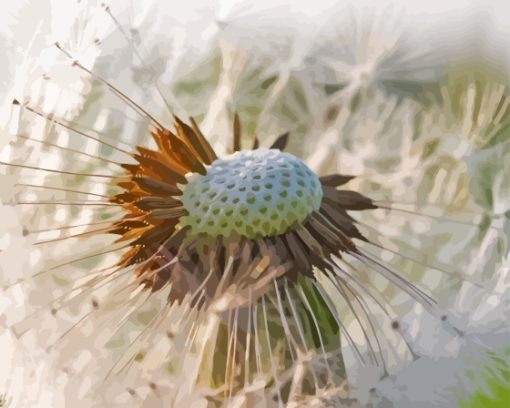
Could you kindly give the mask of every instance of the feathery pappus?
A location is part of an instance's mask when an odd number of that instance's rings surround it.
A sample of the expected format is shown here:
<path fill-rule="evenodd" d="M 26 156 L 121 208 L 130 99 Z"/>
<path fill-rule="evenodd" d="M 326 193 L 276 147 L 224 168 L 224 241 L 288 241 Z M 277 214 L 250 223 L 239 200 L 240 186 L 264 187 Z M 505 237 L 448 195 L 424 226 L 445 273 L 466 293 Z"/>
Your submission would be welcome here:
<path fill-rule="evenodd" d="M 168 97 L 156 81 L 133 40 L 135 34 L 125 30 L 107 5 L 98 7 L 113 23 L 115 33 L 125 39 L 169 109 L 160 115 L 125 89 L 96 72 L 94 62 L 86 63 L 58 41 L 52 48 L 61 58 L 59 68 L 42 79 L 41 94 L 63 72 L 81 83 L 69 93 L 86 95 L 72 116 L 59 113 L 60 91 L 54 106 L 44 106 L 44 99 L 13 97 L 9 122 L 16 129 L 2 156 L 6 182 L 12 180 L 12 194 L 4 203 L 14 205 L 21 220 L 24 238 L 30 243 L 30 274 L 4 285 L 6 293 L 32 299 L 33 305 L 8 317 L 9 328 L 23 344 L 37 345 L 48 358 L 55 376 L 68 384 L 65 396 L 75 393 L 83 404 L 178 406 L 196 401 L 213 406 L 303 406 L 312 401 L 333 404 L 362 404 L 362 398 L 352 390 L 357 377 L 385 378 L 419 356 L 410 311 L 434 323 L 450 342 L 461 342 L 465 329 L 450 321 L 444 299 L 438 299 L 432 287 L 444 285 L 456 291 L 466 281 L 478 287 L 477 279 L 419 253 L 422 239 L 435 248 L 450 233 L 470 244 L 504 245 L 499 214 L 482 214 L 475 219 L 445 217 L 444 211 L 422 211 L 416 204 L 402 203 L 380 194 L 386 183 L 398 190 L 424 188 L 441 202 L 439 177 L 448 186 L 458 184 L 446 206 L 464 209 L 471 205 L 465 176 L 453 162 L 449 172 L 438 170 L 428 187 L 399 174 L 359 174 L 360 163 L 373 152 L 360 148 L 362 159 L 355 158 L 330 135 L 344 128 L 347 146 L 359 146 L 365 140 L 352 137 L 352 118 L 359 118 L 370 103 L 379 103 L 376 115 L 404 123 L 416 114 L 418 102 L 389 97 L 386 90 L 366 89 L 361 85 L 325 91 L 324 117 L 303 127 L 261 134 L 240 101 L 238 114 L 222 104 L 189 116 L 179 102 L 179 91 Z M 507 89 L 498 88 L 490 93 L 491 122 L 484 123 L 481 116 L 471 131 L 498 132 L 509 114 Z M 293 75 L 281 82 L 271 76 L 260 89 L 270 89 L 274 109 L 282 96 L 272 86 L 291 88 L 300 109 L 311 108 L 301 98 Z M 210 74 L 221 84 L 234 77 L 244 58 L 221 44 L 220 58 L 232 58 L 229 75 Z M 439 149 L 440 142 L 398 143 L 399 149 L 410 148 L 406 159 L 419 168 L 412 151 L 420 145 L 420 160 L 427 160 L 425 153 Z M 219 111 L 226 110 L 229 126 L 220 133 L 207 124 L 224 119 Z M 392 150 L 380 152 L 379 159 L 393 163 Z M 467 252 L 460 246 L 451 256 L 463 257 Z M 468 143 L 460 147 L 460 155 L 474 148 Z M 377 131 L 391 133 L 383 120 Z M 403 238 L 394 232 L 410 227 Z M 351 165 L 353 172 L 334 171 Z M 182 89 L 194 87 L 183 81 Z M 99 50 L 102 41 L 92 41 Z M 128 127 L 133 137 L 122 133 Z M 311 134 L 302 145 L 299 139 Z"/>

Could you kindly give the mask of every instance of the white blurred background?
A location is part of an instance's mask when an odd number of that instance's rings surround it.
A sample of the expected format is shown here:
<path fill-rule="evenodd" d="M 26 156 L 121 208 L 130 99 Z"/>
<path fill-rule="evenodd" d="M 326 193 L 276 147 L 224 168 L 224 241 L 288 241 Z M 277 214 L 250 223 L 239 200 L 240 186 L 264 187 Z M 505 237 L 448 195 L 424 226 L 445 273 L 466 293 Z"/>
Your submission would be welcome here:
<path fill-rule="evenodd" d="M 510 2 L 502 1 L 273 1 L 194 1 L 166 3 L 151 0 L 143 3 L 112 1 L 109 6 L 122 27 L 128 27 L 148 69 L 119 35 L 119 29 L 92 2 L 28 1 L 3 2 L 0 17 L 0 91 L 3 117 L 8 117 L 11 99 L 43 101 L 47 111 L 70 113 L 85 121 L 96 113 L 79 111 L 89 88 L 63 69 L 51 46 L 57 40 L 84 62 L 166 119 L 162 102 L 153 85 L 157 77 L 164 95 L 176 113 L 196 116 L 220 153 L 227 150 L 229 139 L 225 137 L 234 109 L 240 112 L 247 135 L 257 133 L 263 141 L 289 129 L 295 135 L 290 144 L 290 151 L 306 159 L 310 166 L 321 174 L 336 171 L 358 174 L 385 171 L 393 173 L 393 178 L 382 178 L 393 200 L 419 202 L 423 197 L 453 211 L 484 210 L 501 217 L 510 210 L 509 163 L 510 153 L 505 127 L 499 137 L 490 134 L 500 101 L 508 97 L 510 50 Z M 371 379 L 360 394 L 366 396 L 372 385 L 377 391 L 372 401 L 379 407 L 455 407 L 460 394 L 474 386 L 465 373 L 480 364 L 470 358 L 481 353 L 478 344 L 500 350 L 508 341 L 508 333 L 502 329 L 508 316 L 509 282 L 508 250 L 493 251 L 494 242 L 502 239 L 489 234 L 478 240 L 475 230 L 469 234 L 441 225 L 430 227 L 430 240 L 420 243 L 421 250 L 446 264 L 457 264 L 467 277 L 484 283 L 481 287 L 457 286 L 444 299 L 453 317 L 472 337 L 454 343 L 434 331 L 434 325 L 421 320 L 412 334 L 425 357 L 383 382 Z M 8 379 L 25 364 L 12 340 L 3 335 L 5 362 L 1 379 L 9 384 L 9 392 L 23 392 L 23 386 Z M 10 281 L 13 267 L 29 251 L 12 238 L 3 240 L 1 269 L 4 280 Z M 52 384 L 44 384 L 44 358 L 36 363 L 41 392 L 32 406 L 57 406 Z M 5 237 L 20 225 L 10 207 L 2 206 L 2 231 Z M 396 218 L 393 226 L 406 240 L 419 228 Z M 123 119 L 112 110 L 103 114 L 109 127 Z M 5 147 L 12 137 L 4 127 L 1 134 L 0 148 Z M 373 184 L 363 184 L 359 187 L 373 194 L 381 193 Z M 52 76 L 52 85 L 41 85 L 41 74 Z M 63 99 L 60 90 L 76 83 L 71 93 Z M 439 291 L 447 285 L 440 280 L 428 284 Z M 366 378 L 361 374 L 352 378 L 361 389 Z M 422 126 L 419 137 L 413 131 L 417 115 Z M 437 92 L 443 97 L 436 105 L 427 98 Z M 133 131 L 122 140 L 138 141 Z M 5 195 L 9 186 L 5 178 L 0 187 Z M 497 164 L 480 177 L 488 162 Z M 343 107 L 347 105 L 356 116 L 345 113 Z M 471 181 L 466 182 L 466 168 L 471 172 Z M 105 97 L 103 104 L 107 106 L 114 101 Z M 488 190 L 492 200 L 483 200 Z M 422 152 L 431 148 L 430 158 Z M 411 310 L 410 321 L 417 316 Z"/>

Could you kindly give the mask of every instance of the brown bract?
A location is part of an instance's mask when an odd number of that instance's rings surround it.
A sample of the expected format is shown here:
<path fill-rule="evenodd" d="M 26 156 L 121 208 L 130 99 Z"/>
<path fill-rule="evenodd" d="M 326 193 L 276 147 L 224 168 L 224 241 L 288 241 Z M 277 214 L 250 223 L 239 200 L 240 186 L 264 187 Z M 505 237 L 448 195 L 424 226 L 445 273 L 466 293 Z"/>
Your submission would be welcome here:
<path fill-rule="evenodd" d="M 112 197 L 110 201 L 123 206 L 125 214 L 121 220 L 114 223 L 109 232 L 120 235 L 119 241 L 129 241 L 129 247 L 118 263 L 119 268 L 133 267 L 138 283 L 155 292 L 170 284 L 169 302 L 189 300 L 192 305 L 214 303 L 222 309 L 238 307 L 264 294 L 274 279 L 295 281 L 301 276 L 313 277 L 313 267 L 332 271 L 333 256 L 341 257 L 343 253 L 357 253 L 357 248 L 353 239 L 366 240 L 347 211 L 359 211 L 378 208 L 372 201 L 358 193 L 337 188 L 351 180 L 353 176 L 333 175 L 320 178 L 323 196 L 320 209 L 308 216 L 302 224 L 294 227 L 279 235 L 248 238 L 235 233 L 225 236 L 210 237 L 205 234 L 192 234 L 189 227 L 180 225 L 180 218 L 188 213 L 179 198 L 187 182 L 186 175 L 190 173 L 206 174 L 207 168 L 217 157 L 213 150 L 192 119 L 190 127 L 175 116 L 175 132 L 158 127 L 151 133 L 158 150 L 137 147 L 138 153 L 131 155 L 138 163 L 121 165 L 128 172 L 127 179 L 116 183 L 125 191 Z M 240 124 L 237 115 L 234 124 L 234 150 L 240 150 Z M 277 139 L 271 148 L 284 149 L 288 137 L 287 133 Z"/>

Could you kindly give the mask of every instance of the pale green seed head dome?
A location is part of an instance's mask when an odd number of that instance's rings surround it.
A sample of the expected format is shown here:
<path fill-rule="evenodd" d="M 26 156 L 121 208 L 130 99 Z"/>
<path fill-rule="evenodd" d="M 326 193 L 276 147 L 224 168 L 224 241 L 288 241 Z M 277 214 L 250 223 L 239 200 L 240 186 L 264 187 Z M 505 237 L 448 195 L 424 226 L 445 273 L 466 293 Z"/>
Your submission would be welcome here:
<path fill-rule="evenodd" d="M 208 167 L 206 175 L 194 174 L 190 176 L 184 189 L 182 199 L 183 205 L 189 214 L 181 219 L 181 225 L 190 225 L 192 234 L 204 233 L 213 236 L 228 236 L 233 232 L 246 237 L 278 235 L 301 223 L 313 212 L 320 208 L 323 193 L 320 182 L 317 177 L 303 162 L 292 155 L 275 149 L 260 148 L 256 150 L 246 150 L 237 152 L 223 159 L 216 160 Z"/>

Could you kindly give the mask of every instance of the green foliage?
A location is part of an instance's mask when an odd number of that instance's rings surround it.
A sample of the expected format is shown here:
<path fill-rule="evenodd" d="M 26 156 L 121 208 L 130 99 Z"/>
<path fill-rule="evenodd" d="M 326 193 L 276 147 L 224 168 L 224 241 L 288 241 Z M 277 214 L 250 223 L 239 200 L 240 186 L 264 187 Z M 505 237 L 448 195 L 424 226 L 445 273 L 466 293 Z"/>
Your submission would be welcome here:
<path fill-rule="evenodd" d="M 510 349 L 509 347 L 503 357 L 493 353 L 489 353 L 490 362 L 482 367 L 481 378 L 482 382 L 479 386 L 475 388 L 470 396 L 461 399 L 459 402 L 459 408 L 506 408 L 510 407 Z"/>

